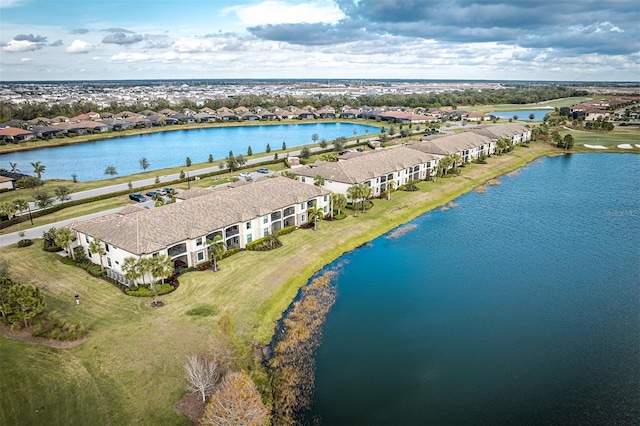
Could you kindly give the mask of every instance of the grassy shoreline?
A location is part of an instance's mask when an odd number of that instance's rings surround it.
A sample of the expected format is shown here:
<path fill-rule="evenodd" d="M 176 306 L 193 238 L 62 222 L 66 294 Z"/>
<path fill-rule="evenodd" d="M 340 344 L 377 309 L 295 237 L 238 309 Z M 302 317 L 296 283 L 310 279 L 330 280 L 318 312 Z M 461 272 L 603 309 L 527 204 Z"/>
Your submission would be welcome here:
<path fill-rule="evenodd" d="M 38 285 L 44 293 L 48 307 L 72 322 L 82 323 L 92 330 L 92 336 L 85 342 L 70 349 L 54 349 L 0 337 L 0 351 L 7 354 L 0 372 L 5 379 L 0 384 L 0 424 L 46 424 L 66 422 L 70 419 L 87 424 L 188 424 L 187 420 L 174 412 L 171 407 L 186 392 L 183 365 L 186 355 L 206 350 L 209 336 L 221 314 L 228 314 L 243 338 L 265 344 L 270 341 L 276 324 L 299 290 L 320 269 L 346 253 L 433 209 L 443 205 L 490 180 L 522 167 L 542 156 L 563 154 L 559 149 L 535 142 L 530 148 L 520 148 L 508 155 L 491 157 L 487 165 L 467 164 L 460 176 L 420 183 L 418 192 L 395 191 L 389 200 L 375 200 L 373 208 L 367 213 L 333 222 L 320 222 L 318 231 L 300 230 L 282 237 L 283 247 L 270 252 L 242 252 L 220 262 L 221 271 L 215 274 L 210 271 L 192 272 L 182 276 L 179 291 L 161 297 L 167 306 L 155 310 L 147 307 L 148 299 L 127 297 L 111 286 L 59 261 L 57 255 L 41 251 L 40 244 L 22 249 L 9 247 L 0 254 L 0 260 L 10 260 L 12 274 L 18 281 Z M 187 316 L 184 312 L 208 303 L 215 308 L 216 315 L 198 318 Z M 80 294 L 82 304 L 75 305 L 73 294 Z"/>

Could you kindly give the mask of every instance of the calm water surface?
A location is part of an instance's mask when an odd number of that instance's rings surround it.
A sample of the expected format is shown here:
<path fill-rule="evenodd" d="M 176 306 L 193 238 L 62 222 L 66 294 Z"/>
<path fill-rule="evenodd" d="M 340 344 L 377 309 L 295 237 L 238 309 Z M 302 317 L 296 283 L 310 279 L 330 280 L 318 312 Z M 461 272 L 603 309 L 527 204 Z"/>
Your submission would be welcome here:
<path fill-rule="evenodd" d="M 4 154 L 0 154 L 0 167 L 9 168 L 9 162 L 16 163 L 23 173 L 32 174 L 33 168 L 29 163 L 39 161 L 47 167 L 43 179 L 70 179 L 74 172 L 80 181 L 106 179 L 104 172 L 107 166 L 115 166 L 119 176 L 142 172 L 139 163 L 140 158 L 146 157 L 150 164 L 149 170 L 156 170 L 185 164 L 187 155 L 195 163 L 207 162 L 210 153 L 214 158 L 214 166 L 227 156 L 230 149 L 236 154 L 246 155 L 248 147 L 251 146 L 253 153 L 265 152 L 268 143 L 273 153 L 281 151 L 283 141 L 289 148 L 313 143 L 312 136 L 316 132 L 320 139 L 333 140 L 340 136 L 349 137 L 363 136 L 380 132 L 377 127 L 346 123 L 313 123 L 254 126 L 242 126 L 181 130 L 124 137 L 93 142 Z"/>
<path fill-rule="evenodd" d="M 482 194 L 472 192 L 457 199 L 458 207 L 425 214 L 410 224 L 418 227 L 397 238 L 382 237 L 340 258 L 328 268 L 339 268 L 337 301 L 325 324 L 323 343 L 317 354 L 316 392 L 313 416 L 320 416 L 323 425 L 536 424 L 638 424 L 640 417 L 640 206 L 638 195 L 640 157 L 629 154 L 583 154 L 537 160 Z"/>
<path fill-rule="evenodd" d="M 544 116 L 548 113 L 554 111 L 554 109 L 535 109 L 531 110 L 515 110 L 511 111 L 491 112 L 487 114 L 492 115 L 498 117 L 502 119 L 509 119 L 518 116 L 518 121 L 528 121 L 530 114 L 534 114 L 534 120 L 543 120 Z"/>

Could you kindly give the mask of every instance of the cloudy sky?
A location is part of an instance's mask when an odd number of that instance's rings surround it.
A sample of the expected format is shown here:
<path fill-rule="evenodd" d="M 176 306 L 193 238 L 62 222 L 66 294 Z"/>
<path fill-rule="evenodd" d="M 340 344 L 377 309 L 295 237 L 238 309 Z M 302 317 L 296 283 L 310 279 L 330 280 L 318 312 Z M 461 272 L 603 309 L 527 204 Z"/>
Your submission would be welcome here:
<path fill-rule="evenodd" d="M 569 0 L 310 0 L 0 0 L 0 81 L 41 80 L 214 78 L 308 78 L 520 79 L 582 81 L 640 81 L 640 2 L 636 0 Z"/>

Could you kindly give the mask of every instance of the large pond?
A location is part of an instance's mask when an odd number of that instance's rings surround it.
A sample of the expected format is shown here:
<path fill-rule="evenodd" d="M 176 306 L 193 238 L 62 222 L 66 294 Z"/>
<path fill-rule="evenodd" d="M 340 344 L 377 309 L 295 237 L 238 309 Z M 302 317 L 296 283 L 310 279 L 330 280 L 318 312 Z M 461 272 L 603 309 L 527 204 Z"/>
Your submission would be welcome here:
<path fill-rule="evenodd" d="M 380 132 L 378 127 L 346 123 L 313 123 L 311 124 L 295 124 L 223 127 L 182 130 L 130 136 L 93 142 L 4 154 L 0 154 L 0 167 L 9 168 L 9 162 L 18 163 L 18 168 L 24 173 L 33 174 L 33 168 L 30 163 L 39 161 L 47 167 L 43 179 L 70 179 L 75 172 L 80 181 L 106 179 L 104 172 L 108 166 L 114 166 L 120 176 L 142 172 L 139 161 L 143 156 L 149 161 L 149 171 L 185 164 L 187 156 L 195 163 L 207 162 L 210 154 L 214 157 L 214 164 L 226 157 L 231 149 L 235 155 L 246 155 L 249 146 L 254 153 L 265 152 L 268 143 L 273 153 L 281 151 L 283 142 L 289 148 L 313 143 L 312 136 L 316 133 L 320 139 L 333 140 L 339 137 L 365 136 Z"/>
<path fill-rule="evenodd" d="M 486 194 L 469 193 L 456 200 L 458 207 L 427 213 L 408 225 L 417 227 L 398 238 L 383 237 L 340 258 L 327 268 L 338 268 L 338 297 L 324 327 L 324 340 L 317 354 L 316 389 L 313 416 L 319 416 L 323 425 L 548 424 L 637 424 L 640 414 L 640 201 L 638 194 L 640 157 L 629 154 L 576 154 L 539 160 L 514 174 L 500 178 L 501 185 L 488 187 Z M 615 170 L 615 176 L 603 176 L 602 170 Z"/>
<path fill-rule="evenodd" d="M 486 114 L 498 117 L 506 120 L 514 118 L 514 115 L 518 117 L 517 121 L 526 121 L 530 120 L 530 116 L 533 115 L 533 120 L 541 121 L 547 113 L 554 111 L 554 109 L 534 109 L 530 110 L 516 110 L 510 111 L 490 112 Z"/>

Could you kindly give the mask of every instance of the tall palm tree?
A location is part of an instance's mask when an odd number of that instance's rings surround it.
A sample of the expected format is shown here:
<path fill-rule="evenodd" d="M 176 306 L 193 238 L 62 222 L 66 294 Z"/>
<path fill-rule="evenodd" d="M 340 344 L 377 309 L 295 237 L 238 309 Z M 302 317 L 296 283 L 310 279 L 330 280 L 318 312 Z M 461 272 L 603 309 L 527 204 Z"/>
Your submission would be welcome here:
<path fill-rule="evenodd" d="M 34 170 L 34 173 L 37 175 L 38 179 L 41 179 L 41 175 L 45 172 L 46 168 L 46 166 L 40 163 L 42 162 L 38 161 L 37 162 L 33 162 L 29 163 L 33 166 Z"/>
<path fill-rule="evenodd" d="M 170 277 L 173 273 L 173 264 L 169 256 L 164 254 L 160 254 L 150 258 L 145 258 L 147 265 L 148 270 L 151 275 L 151 281 L 150 281 L 154 296 L 154 302 L 157 298 L 156 279 L 161 278 L 163 285 L 165 278 Z"/>
<path fill-rule="evenodd" d="M 158 192 L 154 194 L 152 198 L 155 202 L 155 207 L 159 207 L 165 204 L 166 202 L 163 196 Z"/>
<path fill-rule="evenodd" d="M 361 200 L 361 205 L 363 214 L 366 210 L 365 205 L 365 201 L 369 199 L 372 195 L 372 190 L 370 186 L 363 183 L 357 185 L 359 185 L 359 193 Z"/>
<path fill-rule="evenodd" d="M 317 229 L 317 222 L 318 220 L 323 218 L 324 217 L 324 213 L 323 209 L 319 208 L 315 202 L 313 206 L 307 209 L 308 221 L 313 221 L 314 227 L 314 231 L 318 230 Z"/>
<path fill-rule="evenodd" d="M 360 197 L 360 189 L 358 184 L 354 184 L 347 189 L 347 196 L 351 201 L 354 208 L 354 216 L 357 216 L 357 203 Z"/>
<path fill-rule="evenodd" d="M 337 193 L 332 193 L 330 196 L 333 204 L 333 208 L 337 209 L 338 215 L 340 215 L 341 211 L 341 210 L 345 208 L 347 204 L 347 199 L 343 194 Z"/>
<path fill-rule="evenodd" d="M 321 187 L 322 186 L 325 184 L 325 178 L 320 175 L 316 175 L 316 176 L 314 179 L 314 185 L 317 186 Z"/>
<path fill-rule="evenodd" d="M 54 239 L 56 244 L 60 247 L 64 247 L 67 251 L 69 255 L 72 259 L 75 259 L 73 251 L 71 248 L 71 244 L 73 240 L 73 236 L 70 229 L 66 227 L 61 227 L 56 230 L 55 237 Z"/>
<path fill-rule="evenodd" d="M 89 244 L 89 249 L 90 253 L 99 255 L 101 270 L 104 270 L 103 263 L 103 257 L 106 253 L 106 251 L 99 240 L 94 238 Z"/>
<path fill-rule="evenodd" d="M 211 259 L 213 267 L 213 272 L 218 272 L 217 262 L 217 258 L 224 253 L 226 248 L 223 239 L 220 235 L 216 235 L 212 240 L 207 238 L 208 249 L 209 255 Z"/>
<path fill-rule="evenodd" d="M 8 219 L 10 219 L 14 216 L 15 216 L 17 209 L 15 205 L 15 203 L 9 202 L 3 202 L 0 206 L 0 215 L 7 216 Z"/>
<path fill-rule="evenodd" d="M 169 190 L 166 195 L 168 202 L 169 203 L 175 203 L 176 201 L 176 193 L 174 189 Z"/>
<path fill-rule="evenodd" d="M 9 162 L 11 169 L 10 171 L 13 173 L 19 173 L 20 171 L 17 166 L 17 163 L 15 163 Z"/>
<path fill-rule="evenodd" d="M 396 182 L 393 180 L 388 180 L 387 183 L 387 200 L 390 200 L 390 195 L 393 189 L 394 190 L 396 187 Z"/>

